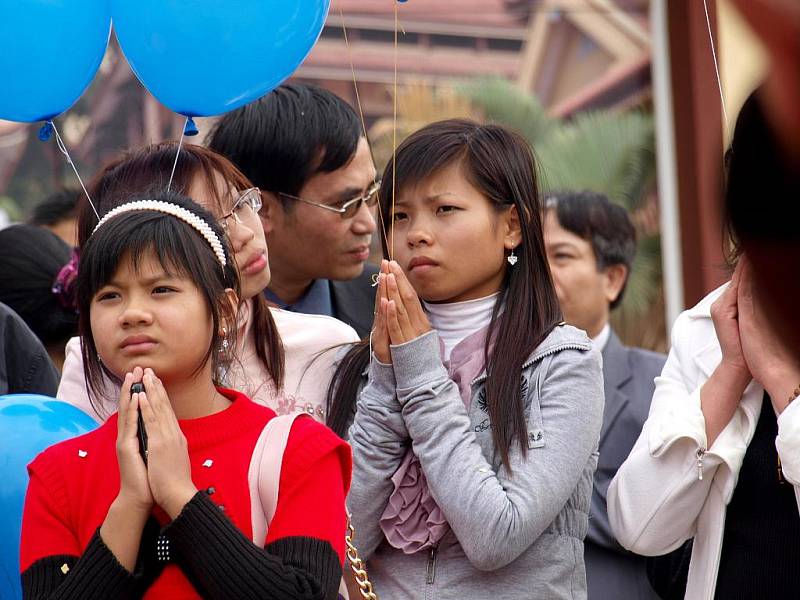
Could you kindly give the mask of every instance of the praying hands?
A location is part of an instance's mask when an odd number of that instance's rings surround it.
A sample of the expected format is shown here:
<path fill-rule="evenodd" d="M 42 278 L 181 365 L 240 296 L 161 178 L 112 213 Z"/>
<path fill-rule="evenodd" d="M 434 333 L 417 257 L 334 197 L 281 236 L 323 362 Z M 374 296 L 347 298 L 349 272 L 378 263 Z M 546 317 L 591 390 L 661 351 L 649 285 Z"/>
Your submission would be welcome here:
<path fill-rule="evenodd" d="M 402 344 L 417 338 L 432 329 L 417 294 L 409 282 L 398 262 L 382 260 L 377 289 L 375 318 L 372 335 L 372 348 L 376 358 L 384 364 L 391 364 L 389 346 Z"/>

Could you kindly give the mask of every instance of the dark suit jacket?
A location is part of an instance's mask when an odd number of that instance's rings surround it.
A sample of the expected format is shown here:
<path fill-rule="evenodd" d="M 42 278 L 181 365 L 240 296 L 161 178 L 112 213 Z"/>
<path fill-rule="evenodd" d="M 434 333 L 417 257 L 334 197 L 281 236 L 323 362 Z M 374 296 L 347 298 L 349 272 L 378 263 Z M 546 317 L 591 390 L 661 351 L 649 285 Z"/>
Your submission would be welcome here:
<path fill-rule="evenodd" d="M 607 514 L 607 494 L 609 485 L 621 464 L 626 459 L 639 435 L 648 414 L 654 390 L 654 378 L 660 374 L 666 359 L 664 355 L 640 349 L 623 346 L 613 330 L 602 352 L 605 400 L 605 406 L 599 446 L 599 460 L 595 475 L 588 532 L 585 543 L 585 557 L 589 600 L 643 600 L 658 599 L 647 578 L 644 557 L 632 554 L 621 547 L 613 536 Z"/>
<path fill-rule="evenodd" d="M 372 287 L 372 276 L 380 270 L 370 263 L 366 263 L 363 273 L 355 279 L 346 281 L 330 281 L 330 287 L 334 317 L 346 323 L 355 329 L 361 339 L 368 337 L 373 324 L 376 289 Z"/>

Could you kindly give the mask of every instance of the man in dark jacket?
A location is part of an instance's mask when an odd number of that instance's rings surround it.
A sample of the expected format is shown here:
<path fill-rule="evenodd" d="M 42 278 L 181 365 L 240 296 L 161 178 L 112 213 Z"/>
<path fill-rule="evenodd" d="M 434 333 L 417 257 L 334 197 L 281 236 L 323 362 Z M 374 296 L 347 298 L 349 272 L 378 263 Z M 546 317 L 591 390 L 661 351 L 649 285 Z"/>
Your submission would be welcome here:
<path fill-rule="evenodd" d="M 609 325 L 609 314 L 621 301 L 635 253 L 635 230 L 625 209 L 612 203 L 603 195 L 590 192 L 561 192 L 548 195 L 545 202 L 544 236 L 550 266 L 559 300 L 567 322 L 585 330 L 602 352 L 605 402 L 599 449 L 599 460 L 595 475 L 588 533 L 585 542 L 585 559 L 589 600 L 649 600 L 658 598 L 647 579 L 645 559 L 623 549 L 615 539 L 608 521 L 606 500 L 608 487 L 618 468 L 627 457 L 639 435 L 647 417 L 654 389 L 654 378 L 660 374 L 666 357 L 653 352 L 624 346 Z"/>
<path fill-rule="evenodd" d="M 0 365 L 0 395 L 22 393 L 32 393 L 55 397 L 59 381 L 59 375 L 42 344 L 19 316 L 4 304 L 0 303 Z"/>
<path fill-rule="evenodd" d="M 375 210 L 377 191 L 376 171 L 360 120 L 351 106 L 330 92 L 313 86 L 286 83 L 259 100 L 225 115 L 211 132 L 210 147 L 230 159 L 263 193 L 262 220 L 267 238 L 272 279 L 266 295 L 270 302 L 287 310 L 333 316 L 351 325 L 364 338 L 372 326 L 374 299 L 371 277 L 378 269 L 367 264 L 372 236 L 376 229 Z"/>

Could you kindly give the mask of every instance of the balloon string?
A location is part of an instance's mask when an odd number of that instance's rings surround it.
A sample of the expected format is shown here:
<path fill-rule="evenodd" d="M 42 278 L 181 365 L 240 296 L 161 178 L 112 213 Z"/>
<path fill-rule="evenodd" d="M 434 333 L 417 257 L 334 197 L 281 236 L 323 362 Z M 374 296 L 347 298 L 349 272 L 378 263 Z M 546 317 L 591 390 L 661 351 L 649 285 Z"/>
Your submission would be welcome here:
<path fill-rule="evenodd" d="M 347 34 L 345 19 L 342 10 L 339 9 L 340 18 L 342 25 L 343 36 L 347 51 L 350 65 L 354 88 L 357 105 L 361 121 L 364 136 L 367 142 L 370 153 L 374 164 L 374 154 L 369 139 L 364 114 L 360 98 L 353 60 L 352 51 Z M 387 231 L 382 212 L 379 206 L 378 213 L 381 228 L 381 232 L 384 242 L 388 245 Z"/>
<path fill-rule="evenodd" d="M 186 126 L 191 118 L 187 117 L 185 123 L 181 133 L 178 146 L 167 187 L 167 192 L 170 191 L 176 169 L 177 164 L 180 154 L 186 130 Z"/>
<path fill-rule="evenodd" d="M 714 65 L 718 87 L 722 110 L 725 123 L 725 129 L 729 138 L 729 124 L 721 80 L 713 35 L 711 27 L 707 3 L 707 0 L 703 0 L 706 21 L 710 44 Z"/>
<path fill-rule="evenodd" d="M 396 153 L 397 121 L 397 77 L 398 55 L 398 0 L 394 0 L 394 71 L 393 94 L 393 132 L 392 155 L 392 192 L 390 233 L 391 237 L 390 250 L 390 259 L 393 260 L 394 252 L 394 225 L 396 186 Z"/>
<path fill-rule="evenodd" d="M 387 229 L 385 221 L 383 216 L 383 212 L 379 206 L 377 211 L 379 220 L 380 221 L 381 231 L 383 238 L 384 242 L 388 247 L 389 241 L 387 235 Z"/>
<path fill-rule="evenodd" d="M 78 180 L 95 215 L 99 221 L 100 217 L 94 204 L 90 197 L 82 179 L 78 172 L 78 171 L 53 120 L 47 121 L 52 127 L 56 137 L 56 142 L 59 149 L 64 156 L 65 156 L 68 163 L 72 168 L 75 175 Z"/>
<path fill-rule="evenodd" d="M 352 51 L 349 43 L 345 21 L 342 10 L 339 9 L 340 18 L 342 23 L 342 27 L 343 35 L 348 55 L 353 81 L 356 100 L 364 135 L 368 142 L 368 134 L 358 88 L 352 55 Z M 370 153 L 372 149 L 370 145 Z"/>

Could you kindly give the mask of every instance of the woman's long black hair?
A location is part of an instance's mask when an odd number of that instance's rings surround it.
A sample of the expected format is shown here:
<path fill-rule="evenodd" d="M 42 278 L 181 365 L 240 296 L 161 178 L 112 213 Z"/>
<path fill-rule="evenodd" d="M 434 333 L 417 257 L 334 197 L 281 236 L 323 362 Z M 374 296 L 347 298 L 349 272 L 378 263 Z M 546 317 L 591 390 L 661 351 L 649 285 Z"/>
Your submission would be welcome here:
<path fill-rule="evenodd" d="M 382 223 L 392 223 L 393 180 L 397 197 L 408 185 L 414 185 L 457 161 L 472 185 L 490 200 L 498 212 L 515 207 L 519 215 L 522 241 L 515 251 L 519 259 L 515 266 L 508 266 L 490 324 L 485 350 L 487 402 L 494 442 L 506 467 L 511 446 L 516 437 L 523 453 L 527 451 L 524 400 L 520 393 L 522 366 L 535 349 L 562 319 L 544 248 L 540 201 L 534 156 L 528 142 L 518 134 L 498 125 L 483 125 L 466 119 L 452 119 L 431 124 L 412 134 L 398 147 L 393 160 L 387 164 L 379 194 Z M 328 392 L 328 425 L 343 437 L 355 411 L 355 401 L 369 357 L 369 343 L 364 341 L 345 356 L 335 374 Z M 384 256 L 390 256 L 384 237 L 382 241 Z M 495 340 L 493 351 L 489 352 L 489 340 Z M 500 307 L 505 308 L 501 319 L 497 317 Z"/>
<path fill-rule="evenodd" d="M 108 369 L 100 360 L 90 322 L 91 302 L 96 293 L 113 278 L 123 261 L 129 261 L 135 270 L 143 257 L 152 251 L 167 272 L 181 274 L 191 279 L 205 299 L 213 322 L 212 341 L 196 371 L 201 370 L 208 360 L 212 361 L 214 374 L 223 370 L 231 358 L 230 353 L 223 351 L 223 339 L 219 332 L 225 323 L 230 348 L 236 348 L 236 311 L 227 298 L 226 289 L 232 289 L 239 297 L 240 287 L 238 272 L 224 234 L 210 213 L 186 197 L 173 193 L 149 194 L 146 199 L 161 200 L 175 204 L 190 211 L 205 221 L 223 243 L 227 263 L 224 269 L 207 241 L 190 225 L 177 217 L 151 210 L 139 210 L 123 213 L 110 219 L 89 237 L 83 245 L 79 273 L 76 281 L 80 336 L 85 378 L 90 400 L 96 411 L 101 409 L 94 403 L 103 393 L 103 375 L 119 383 L 119 376 Z"/>

